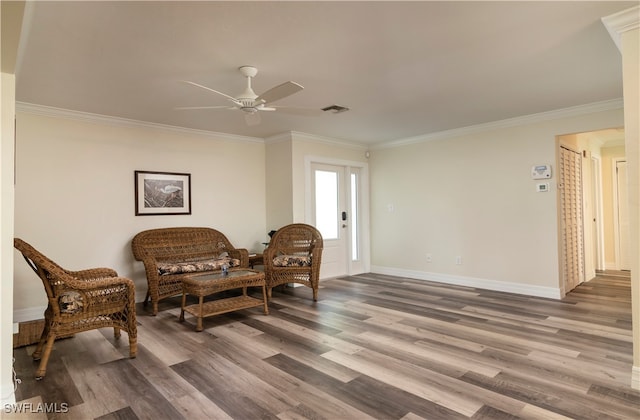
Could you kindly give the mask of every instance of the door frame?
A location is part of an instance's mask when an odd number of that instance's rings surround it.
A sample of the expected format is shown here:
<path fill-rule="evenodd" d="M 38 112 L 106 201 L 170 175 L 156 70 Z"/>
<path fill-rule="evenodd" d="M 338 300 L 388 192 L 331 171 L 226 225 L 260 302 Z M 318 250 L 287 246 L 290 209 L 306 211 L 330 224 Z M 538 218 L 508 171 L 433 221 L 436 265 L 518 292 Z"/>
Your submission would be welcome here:
<path fill-rule="evenodd" d="M 347 275 L 365 273 L 370 271 L 370 216 L 369 183 L 369 171 L 367 162 L 355 161 L 330 158 L 323 156 L 308 155 L 304 157 L 305 175 L 305 219 L 306 223 L 311 223 L 313 219 L 312 196 L 312 164 L 324 164 L 328 165 L 341 166 L 347 169 L 354 168 L 358 168 L 360 172 L 360 207 L 361 211 L 360 218 L 360 235 L 362 270 L 355 272 L 351 257 L 351 240 L 347 241 L 346 271 Z M 351 199 L 350 183 L 345 181 L 345 186 L 347 184 L 346 199 L 349 204 Z M 352 226 L 349 222 L 347 235 L 350 239 Z"/>
<path fill-rule="evenodd" d="M 596 220 L 594 224 L 595 231 L 594 244 L 595 262 L 594 266 L 596 271 L 600 271 L 605 269 L 605 257 L 604 253 L 605 247 L 604 233 L 603 198 L 602 171 L 602 159 L 600 155 L 592 154 L 590 160 L 592 173 L 591 174 L 592 181 L 593 211 Z"/>
<path fill-rule="evenodd" d="M 615 270 L 623 270 L 624 268 L 621 263 L 622 258 L 620 230 L 619 215 L 619 196 L 618 167 L 618 163 L 623 162 L 627 162 L 627 157 L 614 157 L 612 160 L 612 173 L 613 185 L 613 208 L 614 240 L 615 266 Z"/>

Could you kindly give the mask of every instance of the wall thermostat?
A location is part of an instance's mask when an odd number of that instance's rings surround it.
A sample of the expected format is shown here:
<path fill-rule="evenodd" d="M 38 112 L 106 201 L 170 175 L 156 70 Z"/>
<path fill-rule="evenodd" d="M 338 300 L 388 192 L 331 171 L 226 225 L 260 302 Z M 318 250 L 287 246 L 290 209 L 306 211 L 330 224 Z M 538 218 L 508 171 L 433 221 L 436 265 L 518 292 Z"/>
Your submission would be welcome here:
<path fill-rule="evenodd" d="M 538 183 L 536 186 L 536 191 L 539 192 L 548 192 L 550 187 L 549 183 Z"/>
<path fill-rule="evenodd" d="M 532 178 L 535 179 L 547 179 L 551 178 L 551 166 L 547 164 L 542 164 L 544 165 L 534 165 L 532 168 Z"/>

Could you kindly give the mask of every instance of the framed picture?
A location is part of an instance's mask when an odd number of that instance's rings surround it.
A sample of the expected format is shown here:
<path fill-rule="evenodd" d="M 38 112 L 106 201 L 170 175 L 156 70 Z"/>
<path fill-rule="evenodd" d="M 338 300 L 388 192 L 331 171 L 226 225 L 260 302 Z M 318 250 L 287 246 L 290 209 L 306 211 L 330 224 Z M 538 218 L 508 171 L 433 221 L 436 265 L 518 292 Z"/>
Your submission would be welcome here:
<path fill-rule="evenodd" d="M 135 215 L 178 215 L 191 214 L 190 174 L 165 172 L 135 171 Z"/>

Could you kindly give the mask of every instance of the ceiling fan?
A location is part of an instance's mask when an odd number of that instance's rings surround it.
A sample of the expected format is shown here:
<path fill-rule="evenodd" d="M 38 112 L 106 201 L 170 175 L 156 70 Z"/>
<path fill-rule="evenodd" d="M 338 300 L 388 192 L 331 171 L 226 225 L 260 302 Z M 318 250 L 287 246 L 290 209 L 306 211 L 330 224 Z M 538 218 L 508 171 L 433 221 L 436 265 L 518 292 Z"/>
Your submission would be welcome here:
<path fill-rule="evenodd" d="M 289 96 L 303 89 L 301 85 L 292 81 L 288 81 L 272 88 L 259 95 L 254 92 L 251 86 L 251 79 L 256 76 L 258 69 L 251 66 L 241 66 L 238 70 L 247 80 L 247 85 L 244 91 L 236 97 L 231 96 L 203 85 L 190 81 L 182 81 L 185 83 L 204 89 L 222 96 L 231 101 L 235 105 L 231 106 L 207 106 L 177 107 L 176 109 L 186 110 L 193 109 L 225 109 L 240 110 L 244 112 L 245 120 L 248 125 L 255 125 L 260 123 L 261 119 L 259 112 L 264 111 L 276 111 L 277 107 L 269 106 L 271 103 Z"/>

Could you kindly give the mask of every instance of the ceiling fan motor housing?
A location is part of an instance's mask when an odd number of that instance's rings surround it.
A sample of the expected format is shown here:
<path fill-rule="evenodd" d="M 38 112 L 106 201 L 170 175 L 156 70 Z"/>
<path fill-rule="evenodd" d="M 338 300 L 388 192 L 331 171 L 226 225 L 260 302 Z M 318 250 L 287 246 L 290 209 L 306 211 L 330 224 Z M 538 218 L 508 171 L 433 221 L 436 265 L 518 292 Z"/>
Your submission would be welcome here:
<path fill-rule="evenodd" d="M 237 101 L 241 103 L 240 109 L 246 112 L 250 113 L 254 113 L 258 110 L 255 109 L 255 99 L 259 96 L 252 90 L 251 83 L 251 78 L 255 77 L 258 71 L 257 68 L 250 66 L 242 66 L 238 69 L 241 74 L 247 78 L 247 87 L 242 93 L 237 96 Z"/>
<path fill-rule="evenodd" d="M 238 68 L 238 69 L 243 76 L 248 77 L 254 77 L 256 76 L 258 72 L 257 68 L 256 68 L 252 66 L 242 66 Z"/>

